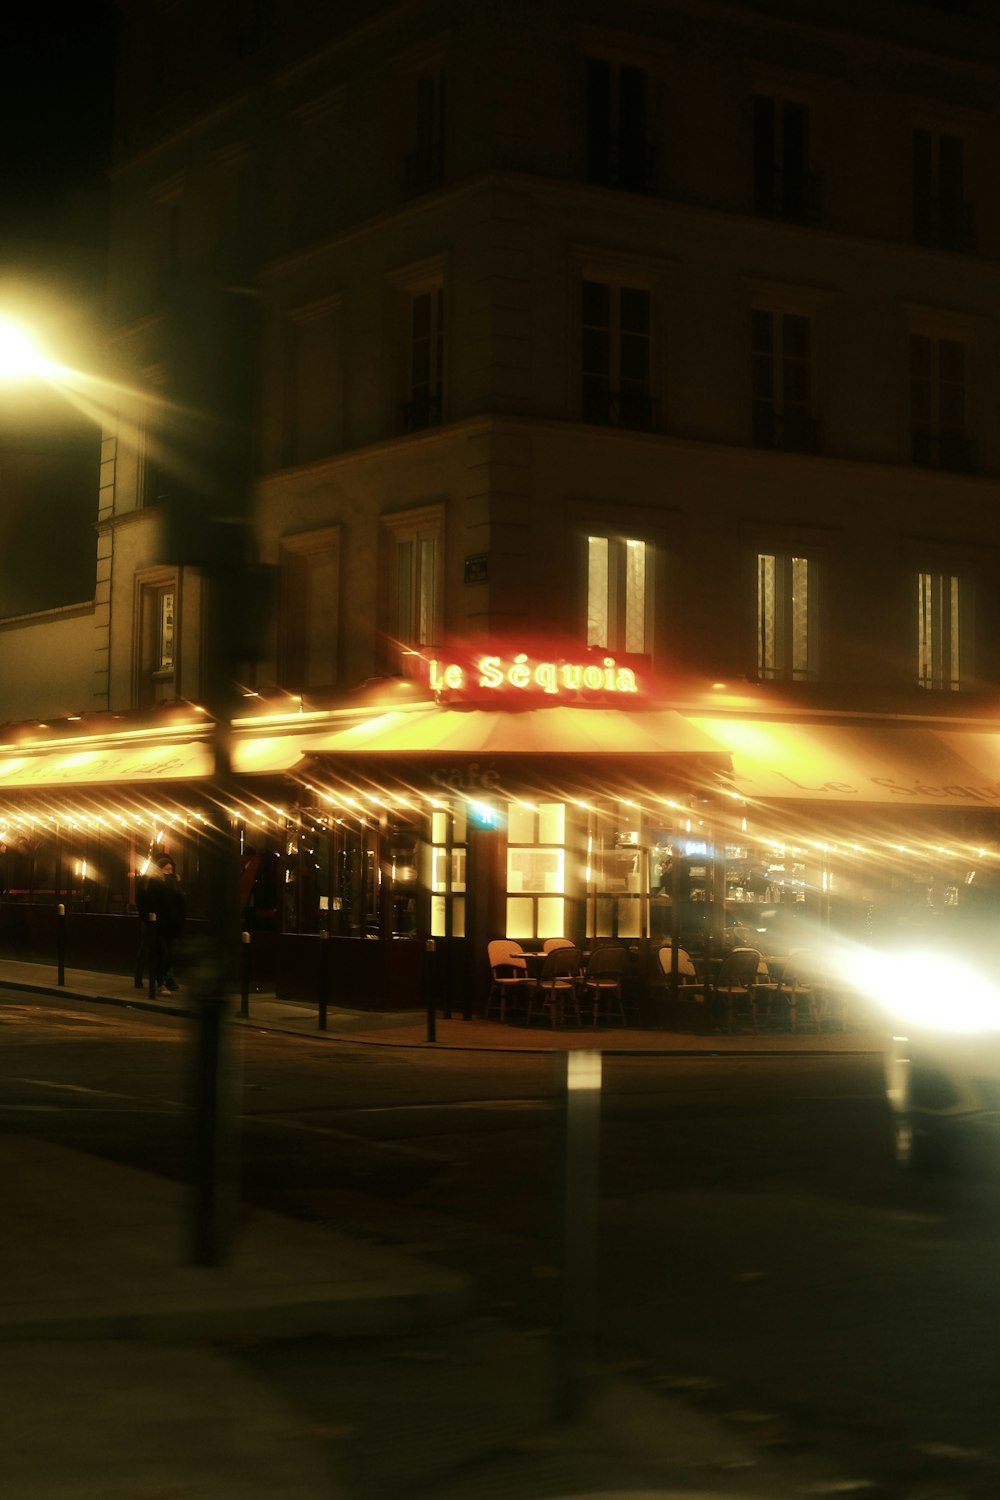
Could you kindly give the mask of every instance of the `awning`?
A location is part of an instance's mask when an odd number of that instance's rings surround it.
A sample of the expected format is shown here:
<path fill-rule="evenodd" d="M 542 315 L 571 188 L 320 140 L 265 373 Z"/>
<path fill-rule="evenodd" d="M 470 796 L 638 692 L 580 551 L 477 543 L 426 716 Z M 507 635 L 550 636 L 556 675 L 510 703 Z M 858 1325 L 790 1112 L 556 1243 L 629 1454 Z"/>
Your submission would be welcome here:
<path fill-rule="evenodd" d="M 564 706 L 515 711 L 451 709 L 430 705 L 426 707 L 381 713 L 338 732 L 299 739 L 300 747 L 315 755 L 398 755 L 428 753 L 457 754 L 586 756 L 596 754 L 641 755 L 645 756 L 725 754 L 725 747 L 675 710 L 646 711 Z"/>
<path fill-rule="evenodd" d="M 751 801 L 787 800 L 820 802 L 943 807 L 1000 806 L 1000 735 L 989 731 L 956 731 L 890 722 L 858 725 L 739 719 L 722 716 L 693 716 L 692 723 L 732 753 L 732 773 L 724 778 L 732 790 Z"/>
<path fill-rule="evenodd" d="M 105 785 L 112 783 L 186 781 L 210 776 L 213 768 L 212 751 L 204 741 L 193 740 L 173 743 L 120 744 L 106 747 L 62 748 L 34 753 L 0 755 L 0 790 L 65 786 Z"/>

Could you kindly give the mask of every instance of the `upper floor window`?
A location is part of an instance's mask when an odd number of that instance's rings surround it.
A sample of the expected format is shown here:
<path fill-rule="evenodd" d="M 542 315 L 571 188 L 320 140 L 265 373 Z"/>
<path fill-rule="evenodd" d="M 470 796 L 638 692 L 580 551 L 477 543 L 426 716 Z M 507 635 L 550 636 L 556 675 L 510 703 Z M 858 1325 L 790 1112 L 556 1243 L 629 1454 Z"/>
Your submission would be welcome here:
<path fill-rule="evenodd" d="M 653 151 L 649 141 L 648 74 L 643 68 L 591 58 L 587 62 L 586 92 L 587 176 L 590 181 L 632 190 L 648 190 L 653 184 Z"/>
<path fill-rule="evenodd" d="M 145 708 L 177 696 L 175 681 L 177 662 L 179 589 L 177 575 L 172 570 L 157 570 L 136 579 L 136 648 L 134 658 L 134 699 L 137 708 Z"/>
<path fill-rule="evenodd" d="M 386 570 L 386 590 L 385 629 L 388 661 L 399 671 L 407 672 L 414 656 L 440 641 L 443 616 L 443 510 L 439 507 L 429 507 L 423 510 L 382 517 Z"/>
<path fill-rule="evenodd" d="M 755 446 L 813 453 L 818 450 L 818 424 L 813 412 L 812 377 L 812 338 L 811 319 L 804 315 L 756 309 L 752 312 L 752 378 L 753 434 Z"/>
<path fill-rule="evenodd" d="M 651 389 L 651 297 L 648 290 L 587 280 L 583 282 L 581 305 L 581 405 L 583 421 L 650 431 L 655 424 Z"/>
<path fill-rule="evenodd" d="M 963 650 L 963 616 L 966 606 L 958 577 L 949 573 L 920 572 L 917 577 L 917 640 L 918 644 L 917 681 L 921 688 L 958 691 L 963 685 L 963 672 L 968 672 Z"/>
<path fill-rule="evenodd" d="M 805 103 L 758 93 L 754 96 L 753 133 L 754 206 L 757 213 L 796 222 L 815 222 L 819 216 L 818 179 L 810 170 L 810 111 Z"/>
<path fill-rule="evenodd" d="M 757 674 L 760 679 L 773 680 L 804 681 L 816 676 L 816 598 L 815 565 L 808 559 L 788 554 L 758 553 L 757 558 L 757 617 L 756 642 Z"/>
<path fill-rule="evenodd" d="M 975 245 L 974 205 L 966 199 L 966 141 L 960 134 L 929 128 L 915 128 L 912 135 L 913 163 L 913 236 L 918 243 L 956 251 L 970 251 Z"/>
<path fill-rule="evenodd" d="M 975 465 L 974 447 L 966 432 L 966 350 L 962 340 L 919 334 L 910 334 L 910 418 L 912 459 L 915 464 L 958 472 L 971 472 Z"/>
<path fill-rule="evenodd" d="M 445 78 L 442 68 L 435 68 L 416 75 L 407 80 L 409 95 L 408 113 L 409 117 L 408 146 L 404 159 L 404 189 L 407 194 L 415 196 L 434 190 L 443 184 L 444 168 Z"/>
<path fill-rule="evenodd" d="M 643 540 L 612 535 L 589 535 L 588 540 L 587 606 L 587 646 L 623 653 L 648 654 L 651 648 L 651 621 L 653 548 Z"/>
<path fill-rule="evenodd" d="M 279 591 L 278 679 L 281 687 L 298 692 L 334 686 L 338 678 L 340 584 L 340 534 L 338 526 L 282 539 L 279 549 Z"/>
<path fill-rule="evenodd" d="M 402 425 L 404 431 L 417 430 L 440 424 L 442 417 L 444 374 L 444 291 L 442 283 L 426 289 L 414 290 L 408 296 L 405 359 L 405 398 L 402 405 Z"/>

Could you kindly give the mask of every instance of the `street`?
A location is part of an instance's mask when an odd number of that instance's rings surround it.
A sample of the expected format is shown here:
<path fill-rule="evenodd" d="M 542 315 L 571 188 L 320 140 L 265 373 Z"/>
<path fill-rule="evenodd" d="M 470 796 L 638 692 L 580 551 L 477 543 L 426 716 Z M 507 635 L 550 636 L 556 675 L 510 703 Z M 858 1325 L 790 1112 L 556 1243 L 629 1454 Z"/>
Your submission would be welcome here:
<path fill-rule="evenodd" d="M 998 1196 L 990 1182 L 907 1179 L 890 1162 L 880 1060 L 875 1055 L 657 1058 L 605 1056 L 601 1126 L 599 1291 L 595 1345 L 601 1359 L 730 1422 L 771 1453 L 831 1453 L 854 1480 L 887 1495 L 986 1495 L 998 1492 L 1000 1446 L 995 1438 Z M 246 1031 L 236 1032 L 242 1198 L 473 1274 L 483 1312 L 541 1331 L 559 1323 L 561 1115 L 556 1061 L 545 1056 L 409 1050 Z M 190 1025 L 165 1017 L 8 994 L 1 1008 L 0 1129 L 30 1133 L 173 1176 L 184 1176 L 189 1160 Z M 327 1360 L 317 1348 L 275 1344 L 246 1351 L 249 1363 L 319 1409 Z"/>

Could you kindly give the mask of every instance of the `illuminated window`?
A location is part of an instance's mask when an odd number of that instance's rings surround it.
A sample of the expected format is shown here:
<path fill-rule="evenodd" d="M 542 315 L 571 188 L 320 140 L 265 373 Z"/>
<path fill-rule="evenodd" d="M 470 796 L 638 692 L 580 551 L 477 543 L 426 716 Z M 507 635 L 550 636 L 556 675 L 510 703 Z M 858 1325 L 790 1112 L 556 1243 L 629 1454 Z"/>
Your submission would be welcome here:
<path fill-rule="evenodd" d="M 542 938 L 566 935 L 567 911 L 566 884 L 566 809 L 563 803 L 541 803 L 537 807 L 511 802 L 507 808 L 507 891 L 506 936 L 514 938 Z"/>
<path fill-rule="evenodd" d="M 340 528 L 332 527 L 283 539 L 279 547 L 279 635 L 278 644 L 279 682 L 282 687 L 297 692 L 335 685 L 338 677 L 340 580 Z"/>
<path fill-rule="evenodd" d="M 757 676 L 763 679 L 806 680 L 815 676 L 815 626 L 816 598 L 815 567 L 808 559 L 782 554 L 757 554 Z"/>
<path fill-rule="evenodd" d="M 407 670 L 409 655 L 440 641 L 443 610 L 443 593 L 441 562 L 443 551 L 443 510 L 437 506 L 420 511 L 382 518 L 387 557 L 387 594 L 386 627 L 390 659 L 396 670 Z"/>
<path fill-rule="evenodd" d="M 812 334 L 810 318 L 804 315 L 756 309 L 752 312 L 752 380 L 753 436 L 755 447 L 812 453 L 818 446 L 818 425 L 813 412 L 812 379 Z"/>
<path fill-rule="evenodd" d="M 588 536 L 587 618 L 587 646 L 614 651 L 644 654 L 650 650 L 651 565 L 654 553 L 651 546 L 642 540 L 610 536 Z"/>
<path fill-rule="evenodd" d="M 961 689 L 963 668 L 967 671 L 962 649 L 962 614 L 964 601 L 961 596 L 959 579 L 955 575 L 921 572 L 917 579 L 918 685 L 924 688 L 955 691 Z"/>
<path fill-rule="evenodd" d="M 465 937 L 465 906 L 467 855 L 467 823 L 464 804 L 457 803 L 451 808 L 435 808 L 431 820 L 431 873 L 430 877 L 431 935 L 435 937 Z"/>
<path fill-rule="evenodd" d="M 584 422 L 650 431 L 655 424 L 651 391 L 651 298 L 648 290 L 587 280 L 583 282 L 581 304 L 581 412 Z"/>
<path fill-rule="evenodd" d="M 965 346 L 961 340 L 912 334 L 910 338 L 910 404 L 912 461 L 917 465 L 961 472 L 974 468 L 974 448 L 966 433 L 966 368 Z"/>
<path fill-rule="evenodd" d="M 177 666 L 179 634 L 177 627 L 179 595 L 176 575 L 164 569 L 137 579 L 135 675 L 135 706 L 142 708 L 176 696 L 175 677 Z"/>

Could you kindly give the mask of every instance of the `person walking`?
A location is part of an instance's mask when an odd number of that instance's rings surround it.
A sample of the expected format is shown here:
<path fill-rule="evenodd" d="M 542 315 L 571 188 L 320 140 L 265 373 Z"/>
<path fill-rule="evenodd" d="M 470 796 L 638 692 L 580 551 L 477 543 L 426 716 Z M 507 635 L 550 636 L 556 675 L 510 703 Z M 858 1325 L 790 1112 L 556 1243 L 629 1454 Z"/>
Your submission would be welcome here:
<path fill-rule="evenodd" d="M 148 882 L 146 897 L 150 917 L 155 919 L 155 931 L 153 935 L 156 966 L 156 987 L 159 995 L 168 995 L 179 987 L 173 972 L 175 944 L 182 931 L 186 915 L 186 903 L 173 860 L 170 856 L 162 855 L 157 860 L 158 874 Z"/>

